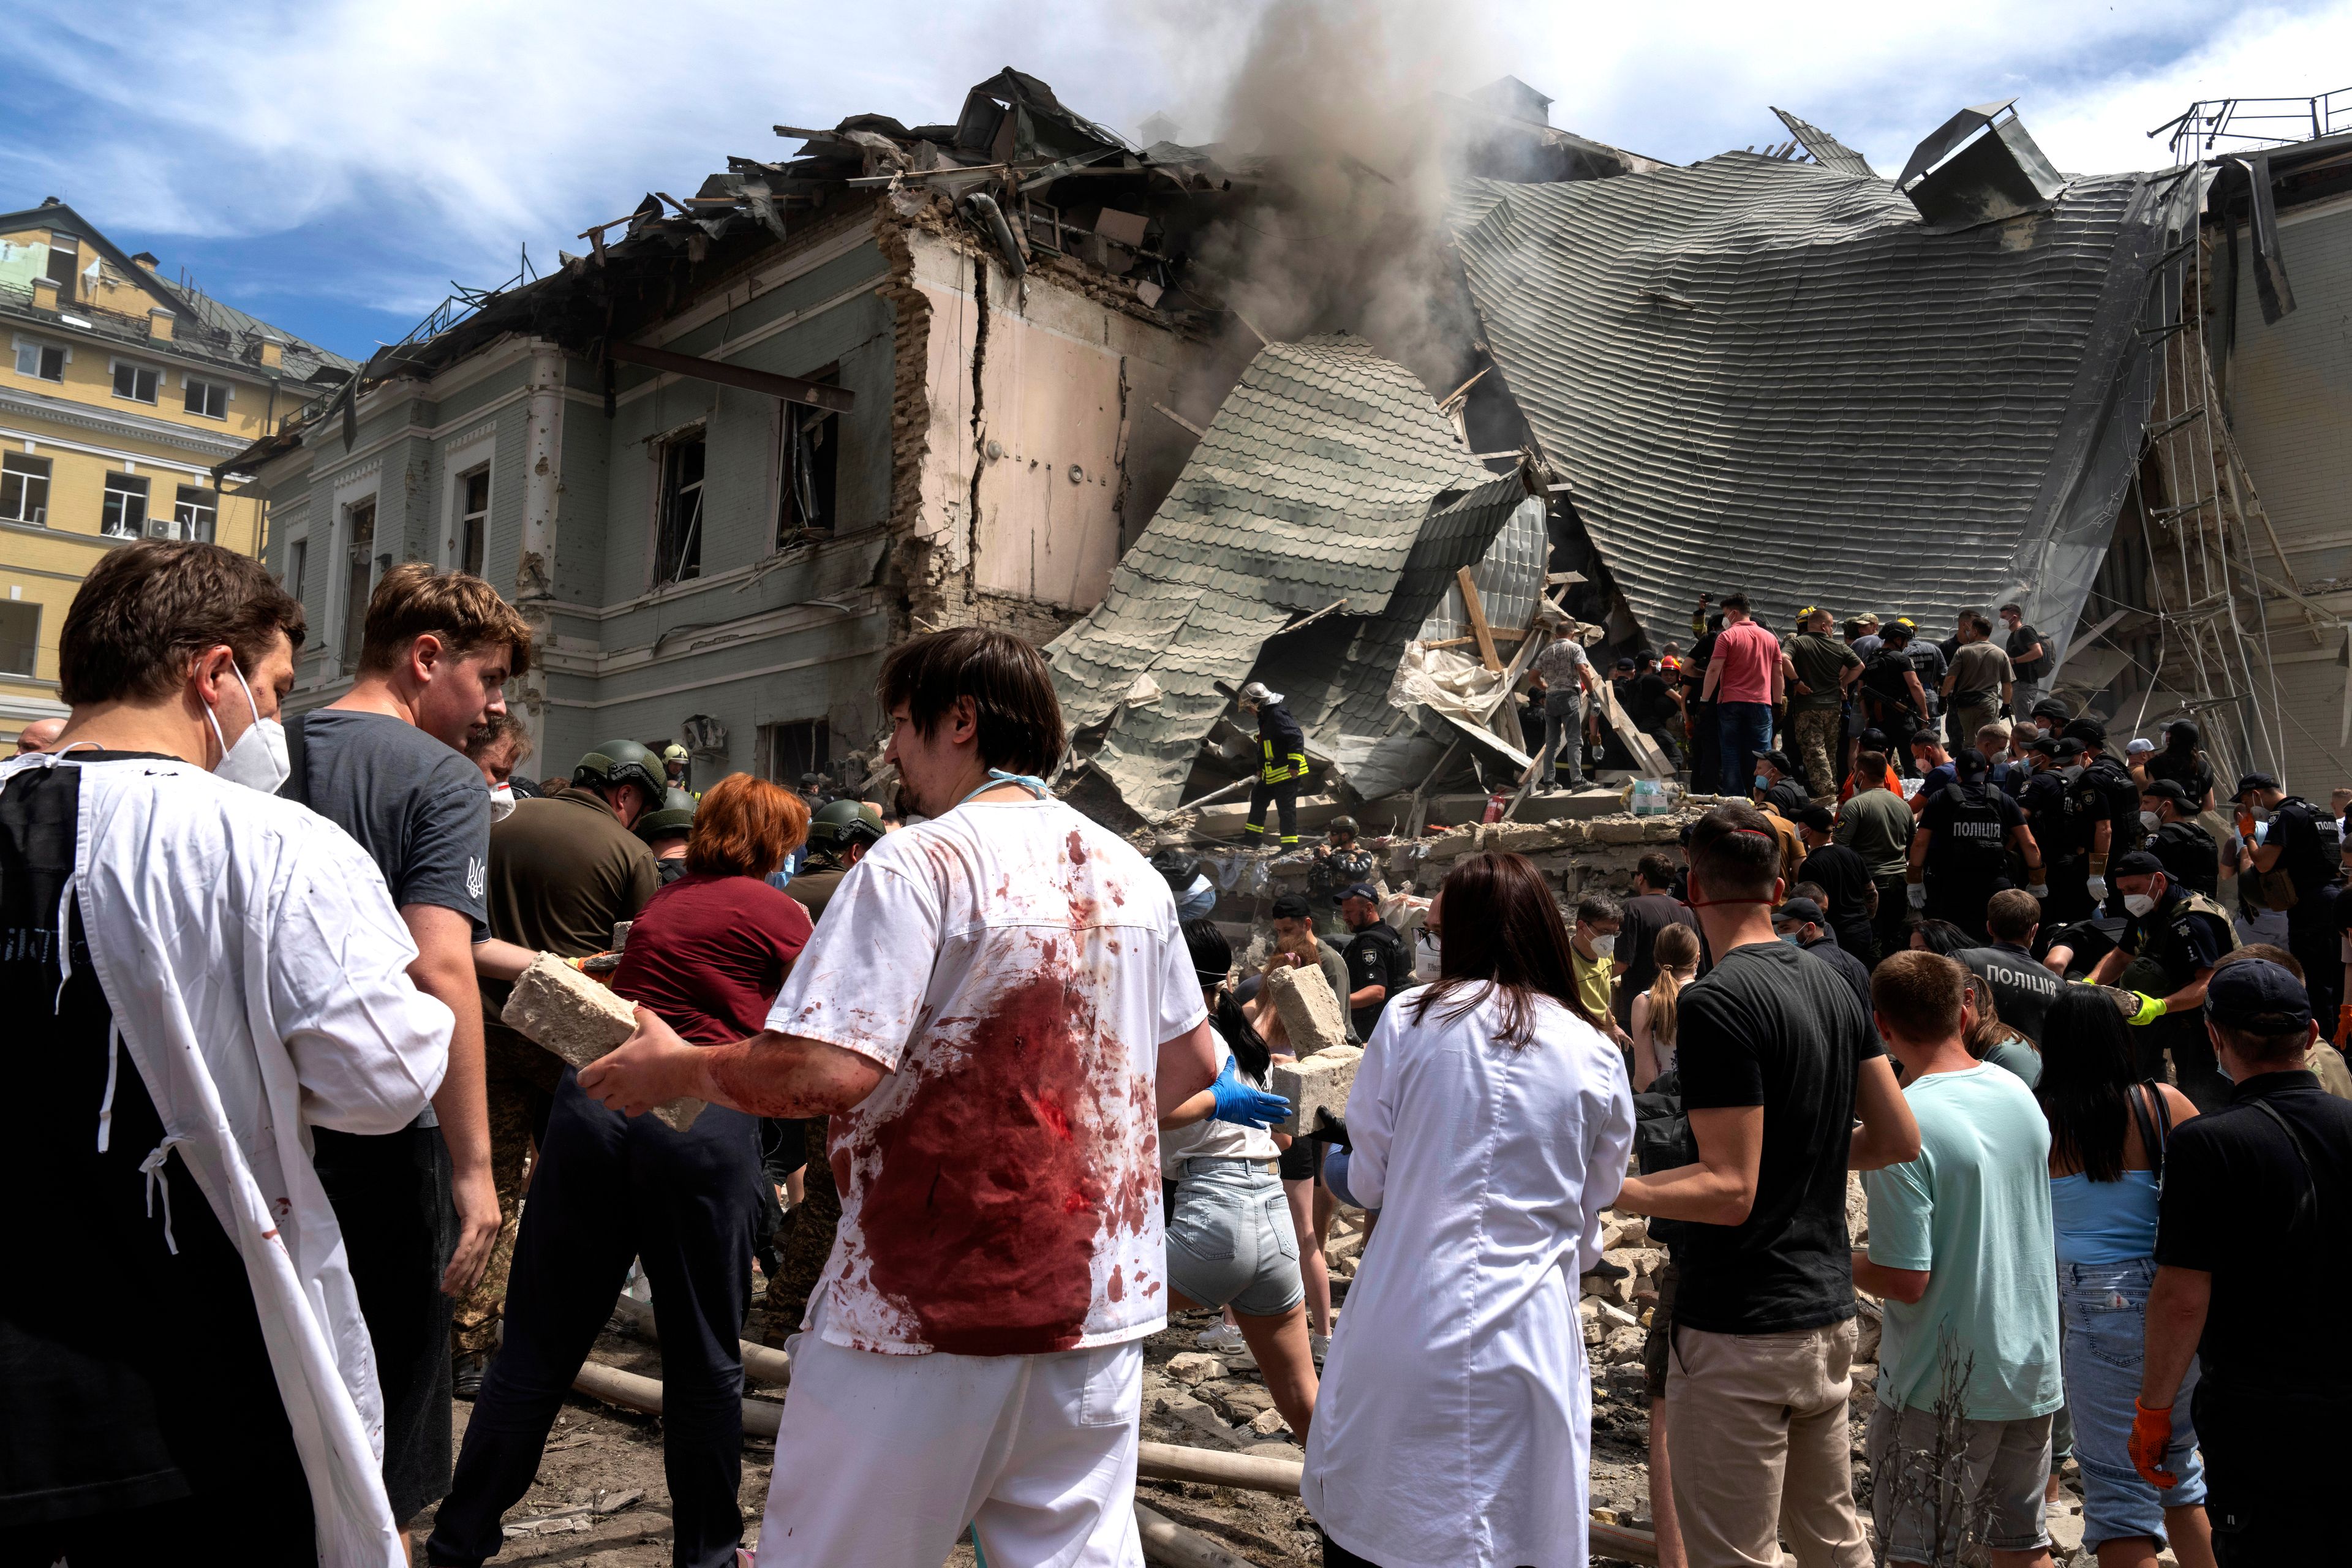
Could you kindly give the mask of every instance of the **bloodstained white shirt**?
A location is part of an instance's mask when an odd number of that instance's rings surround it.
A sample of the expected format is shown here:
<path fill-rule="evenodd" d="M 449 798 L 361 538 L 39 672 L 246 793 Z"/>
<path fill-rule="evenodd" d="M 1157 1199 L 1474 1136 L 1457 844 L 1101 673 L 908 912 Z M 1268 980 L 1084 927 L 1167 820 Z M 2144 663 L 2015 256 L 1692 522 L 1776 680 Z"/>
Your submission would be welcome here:
<path fill-rule="evenodd" d="M 843 879 L 772 1010 L 768 1028 L 856 1050 L 890 1071 L 863 1104 L 831 1121 L 829 1154 L 843 1205 L 835 1244 L 809 1310 L 829 1343 L 889 1353 L 1035 1354 L 1122 1342 L 1157 1331 L 1167 1321 L 1155 1089 L 1158 1045 L 1190 1032 L 1206 1015 L 1167 883 L 1127 844 L 1056 801 L 967 803 L 941 817 L 886 835 Z"/>

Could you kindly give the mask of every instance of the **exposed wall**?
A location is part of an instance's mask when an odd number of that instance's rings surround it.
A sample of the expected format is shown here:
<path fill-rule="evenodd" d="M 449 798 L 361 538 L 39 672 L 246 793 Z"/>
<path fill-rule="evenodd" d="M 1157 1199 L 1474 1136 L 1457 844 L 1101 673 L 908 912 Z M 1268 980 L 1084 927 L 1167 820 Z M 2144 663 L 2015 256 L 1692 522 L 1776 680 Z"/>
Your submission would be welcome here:
<path fill-rule="evenodd" d="M 2352 578 L 2352 196 L 2280 214 L 2280 235 L 2285 267 L 2299 308 L 2273 325 L 2264 324 L 2254 283 L 2249 236 L 2240 236 L 2235 348 L 2229 372 L 2232 428 L 2267 511 L 2300 580 L 2306 584 Z"/>

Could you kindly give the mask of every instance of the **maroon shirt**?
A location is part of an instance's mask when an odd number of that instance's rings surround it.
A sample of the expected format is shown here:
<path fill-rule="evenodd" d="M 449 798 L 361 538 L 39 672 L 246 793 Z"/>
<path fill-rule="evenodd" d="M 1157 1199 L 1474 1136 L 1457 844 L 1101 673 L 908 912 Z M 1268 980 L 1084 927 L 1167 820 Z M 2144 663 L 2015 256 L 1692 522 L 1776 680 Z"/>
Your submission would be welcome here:
<path fill-rule="evenodd" d="M 649 1007 L 686 1040 L 699 1045 L 730 1044 L 762 1032 L 772 1000 L 813 931 L 812 920 L 799 902 L 759 878 L 688 873 L 654 894 L 636 916 L 612 986 L 616 994 Z"/>

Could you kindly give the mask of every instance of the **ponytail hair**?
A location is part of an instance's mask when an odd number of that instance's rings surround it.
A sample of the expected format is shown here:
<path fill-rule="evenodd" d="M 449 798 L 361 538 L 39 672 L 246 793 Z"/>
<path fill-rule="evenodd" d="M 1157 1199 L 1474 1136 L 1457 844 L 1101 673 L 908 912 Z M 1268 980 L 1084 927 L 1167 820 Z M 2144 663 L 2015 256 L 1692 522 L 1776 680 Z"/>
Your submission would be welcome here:
<path fill-rule="evenodd" d="M 1271 1049 L 1249 1021 L 1232 988 L 1225 984 L 1233 964 L 1232 945 L 1216 925 L 1205 919 L 1196 919 L 1183 923 L 1181 931 L 1203 991 L 1213 996 L 1211 1025 L 1228 1046 L 1243 1076 L 1262 1086 L 1265 1083 L 1271 1062 Z"/>
<path fill-rule="evenodd" d="M 1671 1045 L 1675 1040 L 1679 994 L 1683 984 L 1675 971 L 1696 964 L 1701 952 L 1698 934 L 1686 926 L 1675 924 L 1664 927 L 1654 939 L 1653 952 L 1659 973 L 1647 994 L 1651 1005 L 1649 1026 L 1654 1039 Z"/>

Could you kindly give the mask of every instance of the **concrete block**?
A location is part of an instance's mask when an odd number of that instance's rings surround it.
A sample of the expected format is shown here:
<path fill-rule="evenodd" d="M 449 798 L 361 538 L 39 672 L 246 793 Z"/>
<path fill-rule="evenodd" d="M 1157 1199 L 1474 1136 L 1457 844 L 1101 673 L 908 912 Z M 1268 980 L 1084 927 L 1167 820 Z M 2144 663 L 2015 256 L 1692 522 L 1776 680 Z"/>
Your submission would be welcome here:
<path fill-rule="evenodd" d="M 1288 1428 L 1286 1422 L 1278 1410 L 1269 1407 L 1260 1413 L 1247 1424 L 1248 1429 L 1261 1437 L 1269 1437 L 1278 1432 L 1286 1432 Z"/>
<path fill-rule="evenodd" d="M 517 981 L 501 1015 L 501 1022 L 577 1068 L 589 1065 L 622 1044 L 635 1029 L 635 1005 L 553 955 L 541 952 Z M 703 1101 L 683 1097 L 656 1107 L 653 1113 L 675 1130 L 685 1131 L 698 1114 Z"/>
<path fill-rule="evenodd" d="M 1176 1383 L 1191 1386 L 1209 1381 L 1222 1380 L 1227 1376 L 1227 1369 L 1224 1362 L 1216 1356 L 1203 1352 L 1187 1352 L 1173 1355 L 1166 1364 L 1166 1375 Z"/>
<path fill-rule="evenodd" d="M 1290 1120 L 1276 1124 L 1273 1130 L 1294 1137 L 1315 1129 L 1317 1110 L 1328 1109 L 1334 1117 L 1344 1118 L 1349 1091 L 1364 1050 L 1360 1047 L 1339 1045 L 1294 1061 L 1276 1060 L 1269 1075 L 1270 1090 L 1290 1100 L 1294 1109 Z"/>
<path fill-rule="evenodd" d="M 1329 982 L 1318 966 L 1277 969 L 1270 973 L 1266 984 L 1293 1047 L 1300 1057 L 1344 1044 L 1347 1037 L 1347 1016 L 1342 1001 L 1334 994 Z"/>

